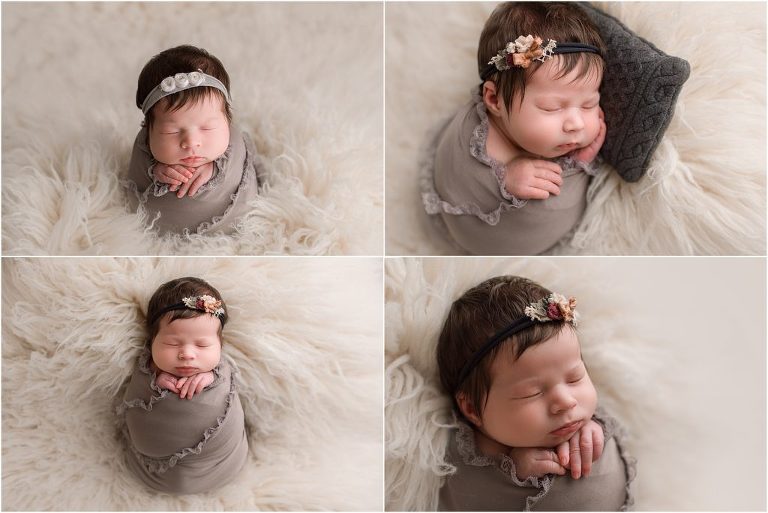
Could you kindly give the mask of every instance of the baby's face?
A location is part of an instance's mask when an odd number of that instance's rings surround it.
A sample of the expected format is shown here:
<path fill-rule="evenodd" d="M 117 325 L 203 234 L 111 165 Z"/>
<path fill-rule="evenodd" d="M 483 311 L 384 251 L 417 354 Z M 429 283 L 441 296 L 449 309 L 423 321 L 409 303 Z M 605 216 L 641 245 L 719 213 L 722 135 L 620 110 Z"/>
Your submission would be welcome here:
<path fill-rule="evenodd" d="M 213 161 L 225 152 L 229 144 L 229 125 L 221 98 L 216 95 L 207 95 L 202 101 L 187 104 L 175 112 L 165 111 L 165 103 L 161 101 L 153 107 L 154 121 L 149 133 L 149 145 L 153 156 L 157 161 L 169 165 L 180 165 L 196 168 Z"/>
<path fill-rule="evenodd" d="M 481 432 L 497 442 L 510 447 L 553 447 L 566 440 L 593 416 L 597 402 L 597 394 L 581 358 L 579 343 L 575 331 L 565 327 L 559 334 L 526 350 L 519 359 L 513 361 L 509 352 L 501 352 L 491 364 L 492 381 L 482 418 Z"/>
<path fill-rule="evenodd" d="M 191 318 L 181 318 L 169 323 L 165 317 L 160 323 L 160 328 L 152 343 L 151 349 L 153 362 L 159 369 L 179 377 L 190 376 L 198 373 L 210 371 L 219 363 L 221 355 L 221 343 L 218 333 L 220 325 L 220 320 L 212 315 L 206 314 Z"/>
<path fill-rule="evenodd" d="M 602 77 L 591 73 L 578 80 L 574 80 L 578 74 L 578 67 L 562 78 L 556 79 L 559 69 L 554 58 L 542 64 L 539 70 L 530 77 L 526 85 L 525 95 L 521 104 L 516 94 L 512 101 L 512 110 L 508 112 L 505 104 L 501 117 L 502 127 L 508 137 L 525 151 L 544 158 L 555 158 L 588 145 L 597 137 L 600 128 L 599 113 L 599 88 Z"/>

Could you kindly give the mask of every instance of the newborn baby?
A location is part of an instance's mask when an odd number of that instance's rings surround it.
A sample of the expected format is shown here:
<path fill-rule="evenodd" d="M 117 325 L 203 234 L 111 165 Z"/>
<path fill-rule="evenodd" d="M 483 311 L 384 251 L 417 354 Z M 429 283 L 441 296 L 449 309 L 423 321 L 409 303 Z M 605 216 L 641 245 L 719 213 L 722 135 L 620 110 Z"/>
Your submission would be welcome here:
<path fill-rule="evenodd" d="M 438 361 L 443 388 L 454 398 L 457 415 L 461 418 L 447 449 L 446 460 L 457 469 L 447 479 L 440 492 L 439 509 L 452 511 L 597 510 L 622 510 L 632 505 L 630 483 L 634 477 L 634 461 L 626 455 L 617 421 L 597 407 L 597 395 L 582 358 L 575 326 L 578 321 L 574 298 L 568 300 L 524 278 L 504 276 L 488 280 L 467 292 L 452 305 L 438 343 Z"/>
<path fill-rule="evenodd" d="M 147 314 L 148 345 L 139 357 L 118 413 L 124 420 L 123 432 L 128 448 L 128 467 L 144 483 L 155 490 L 177 494 L 199 493 L 215 489 L 229 482 L 238 475 L 247 458 L 248 448 L 243 411 L 237 391 L 236 380 L 237 373 L 233 362 L 221 354 L 221 332 L 227 319 L 226 308 L 218 291 L 202 280 L 195 278 L 181 278 L 162 285 L 151 298 Z"/>
<path fill-rule="evenodd" d="M 587 15 L 575 4 L 520 2 L 500 4 L 487 20 L 478 45 L 478 68 L 481 81 L 472 98 L 433 138 L 421 177 L 422 200 L 427 213 L 432 215 L 451 243 L 470 253 L 481 255 L 532 255 L 547 251 L 569 234 L 581 219 L 586 208 L 589 178 L 597 169 L 591 165 L 604 141 L 606 129 L 599 103 L 603 67 L 604 43 Z"/>
<path fill-rule="evenodd" d="M 229 92 L 229 76 L 219 60 L 204 50 L 191 46 L 181 46 L 161 52 L 146 64 L 139 77 L 136 102 L 146 117 L 135 141 L 126 185 L 133 191 L 128 195 L 132 208 L 145 210 L 161 234 L 166 232 L 187 233 L 233 232 L 237 219 L 250 210 L 248 202 L 257 197 L 260 168 L 255 149 L 249 137 L 232 123 L 231 100 Z"/>

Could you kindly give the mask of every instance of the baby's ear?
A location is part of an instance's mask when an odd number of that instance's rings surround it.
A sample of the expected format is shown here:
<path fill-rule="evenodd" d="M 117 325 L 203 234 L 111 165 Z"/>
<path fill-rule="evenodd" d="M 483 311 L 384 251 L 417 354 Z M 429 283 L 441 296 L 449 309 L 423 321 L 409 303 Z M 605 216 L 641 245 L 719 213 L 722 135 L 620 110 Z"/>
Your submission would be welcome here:
<path fill-rule="evenodd" d="M 464 416 L 466 418 L 478 427 L 482 427 L 482 420 L 476 409 L 466 393 L 462 392 L 458 392 L 456 395 L 456 401 L 461 412 Z"/>
<path fill-rule="evenodd" d="M 482 97 L 487 111 L 497 116 L 501 115 L 502 109 L 504 108 L 501 96 L 498 93 L 496 84 L 492 81 L 488 80 L 484 82 L 482 90 Z"/>

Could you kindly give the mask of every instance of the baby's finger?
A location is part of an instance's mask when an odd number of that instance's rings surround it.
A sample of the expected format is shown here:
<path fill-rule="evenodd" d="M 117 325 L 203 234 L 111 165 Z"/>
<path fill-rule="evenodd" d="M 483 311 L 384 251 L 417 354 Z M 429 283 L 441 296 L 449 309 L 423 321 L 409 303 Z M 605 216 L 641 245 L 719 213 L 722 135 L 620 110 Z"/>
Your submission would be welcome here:
<path fill-rule="evenodd" d="M 179 198 L 183 198 L 187 193 L 191 184 L 191 182 L 187 182 L 183 184 L 182 183 L 177 192 L 177 197 Z"/>
<path fill-rule="evenodd" d="M 578 430 L 569 441 L 570 447 L 570 464 L 571 474 L 574 479 L 579 479 L 581 476 L 582 462 L 579 443 L 580 439 Z"/>
<path fill-rule="evenodd" d="M 563 467 L 567 466 L 569 462 L 569 444 L 567 441 L 557 445 L 556 452 L 558 456 L 559 462 Z"/>
<path fill-rule="evenodd" d="M 546 199 L 550 197 L 550 193 L 543 189 L 532 186 L 526 186 L 521 190 L 520 199 Z"/>
<path fill-rule="evenodd" d="M 546 169 L 539 169 L 535 177 L 550 181 L 558 186 L 562 185 L 562 179 L 561 175 L 550 170 Z"/>
<path fill-rule="evenodd" d="M 193 181 L 189 189 L 189 191 L 188 195 L 191 197 L 195 195 L 200 187 L 202 186 L 204 182 L 204 178 L 202 174 L 193 180 Z"/>
<path fill-rule="evenodd" d="M 560 187 L 556 184 L 546 179 L 536 178 L 531 185 L 536 188 L 544 190 L 553 195 L 560 195 Z"/>
<path fill-rule="evenodd" d="M 167 167 L 166 170 L 165 175 L 169 180 L 173 180 L 179 183 L 186 182 L 188 180 L 187 176 L 178 169 L 174 167 Z"/>
<path fill-rule="evenodd" d="M 594 446 L 592 462 L 600 458 L 603 452 L 604 446 L 604 438 L 601 433 L 597 433 L 593 435 L 593 448 Z"/>
<path fill-rule="evenodd" d="M 591 471 L 593 456 L 593 442 L 591 433 L 587 433 L 585 436 L 581 436 L 579 445 L 580 447 L 580 454 L 582 462 L 582 472 L 584 477 L 587 477 Z"/>
<path fill-rule="evenodd" d="M 549 460 L 538 460 L 533 464 L 533 468 L 534 474 L 552 474 L 563 475 L 567 472 L 565 468 L 555 461 Z"/>
<path fill-rule="evenodd" d="M 557 163 L 546 160 L 534 160 L 534 165 L 539 168 L 546 169 L 554 172 L 558 174 L 562 174 L 562 169 Z"/>

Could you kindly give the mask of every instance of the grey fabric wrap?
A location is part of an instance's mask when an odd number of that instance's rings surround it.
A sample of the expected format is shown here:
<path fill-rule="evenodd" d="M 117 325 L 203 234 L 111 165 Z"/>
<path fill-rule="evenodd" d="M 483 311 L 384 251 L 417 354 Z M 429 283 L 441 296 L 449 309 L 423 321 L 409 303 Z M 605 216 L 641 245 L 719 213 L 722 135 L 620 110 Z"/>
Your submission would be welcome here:
<path fill-rule="evenodd" d="M 647 171 L 652 156 L 671 121 L 677 99 L 690 73 L 690 63 L 680 58 L 667 55 L 649 42 L 635 34 L 615 18 L 586 3 L 579 4 L 595 24 L 607 47 L 605 56 L 606 68 L 601 87 L 601 106 L 604 111 L 607 128 L 606 139 L 600 153 L 604 159 L 612 165 L 623 179 L 629 182 L 638 181 Z"/>
<path fill-rule="evenodd" d="M 155 224 L 160 233 L 232 233 L 237 219 L 251 210 L 248 202 L 258 197 L 258 185 L 261 165 L 250 137 L 234 125 L 230 126 L 230 144 L 224 154 L 214 161 L 214 173 L 211 179 L 199 189 L 195 196 L 178 198 L 174 192 L 170 192 L 167 185 L 153 182 L 151 172 L 156 163 L 147 144 L 147 128 L 142 128 L 135 140 L 127 179 L 124 184 L 129 188 L 129 202 L 132 209 L 145 208 L 151 220 L 160 215 Z"/>
<path fill-rule="evenodd" d="M 123 416 L 123 436 L 128 447 L 127 466 L 143 483 L 155 490 L 176 494 L 201 493 L 221 487 L 237 476 L 247 459 L 248 447 L 243 411 L 236 387 L 236 375 L 231 364 L 224 357 L 215 371 L 216 378 L 213 383 L 191 399 L 181 399 L 173 392 L 159 389 L 155 384 L 155 375 L 148 367 L 148 356 L 143 354 L 133 373 L 122 403 L 118 408 L 118 414 Z"/>
<path fill-rule="evenodd" d="M 446 511 L 617 511 L 630 509 L 634 502 L 631 487 L 635 474 L 635 461 L 627 455 L 619 437 L 620 430 L 615 420 L 603 412 L 596 420 L 605 426 L 605 446 L 602 456 L 594 463 L 589 477 L 574 480 L 569 475 L 559 476 L 549 474 L 541 478 L 532 477 L 522 480 L 517 478 L 512 460 L 506 456 L 488 457 L 476 452 L 472 428 L 461 420 L 459 428 L 451 438 L 446 456 L 447 462 L 457 467 L 457 472 L 448 477 L 440 492 L 438 510 Z"/>
<path fill-rule="evenodd" d="M 561 193 L 546 200 L 514 200 L 502 195 L 503 182 L 497 177 L 495 167 L 503 174 L 503 165 L 488 158 L 485 152 L 485 134 L 474 141 L 486 163 L 472 156 L 470 149 L 475 130 L 487 127 L 487 121 L 481 125 L 479 110 L 485 109 L 477 98 L 469 102 L 449 123 L 434 142 L 434 161 L 426 163 L 426 175 L 422 183 L 422 197 L 427 205 L 431 186 L 443 203 L 439 212 L 450 236 L 456 244 L 470 253 L 478 255 L 532 255 L 546 251 L 568 234 L 581 218 L 586 207 L 586 192 L 590 177 L 579 168 L 563 166 Z M 439 213 L 427 206 L 427 212 L 431 214 Z"/>

